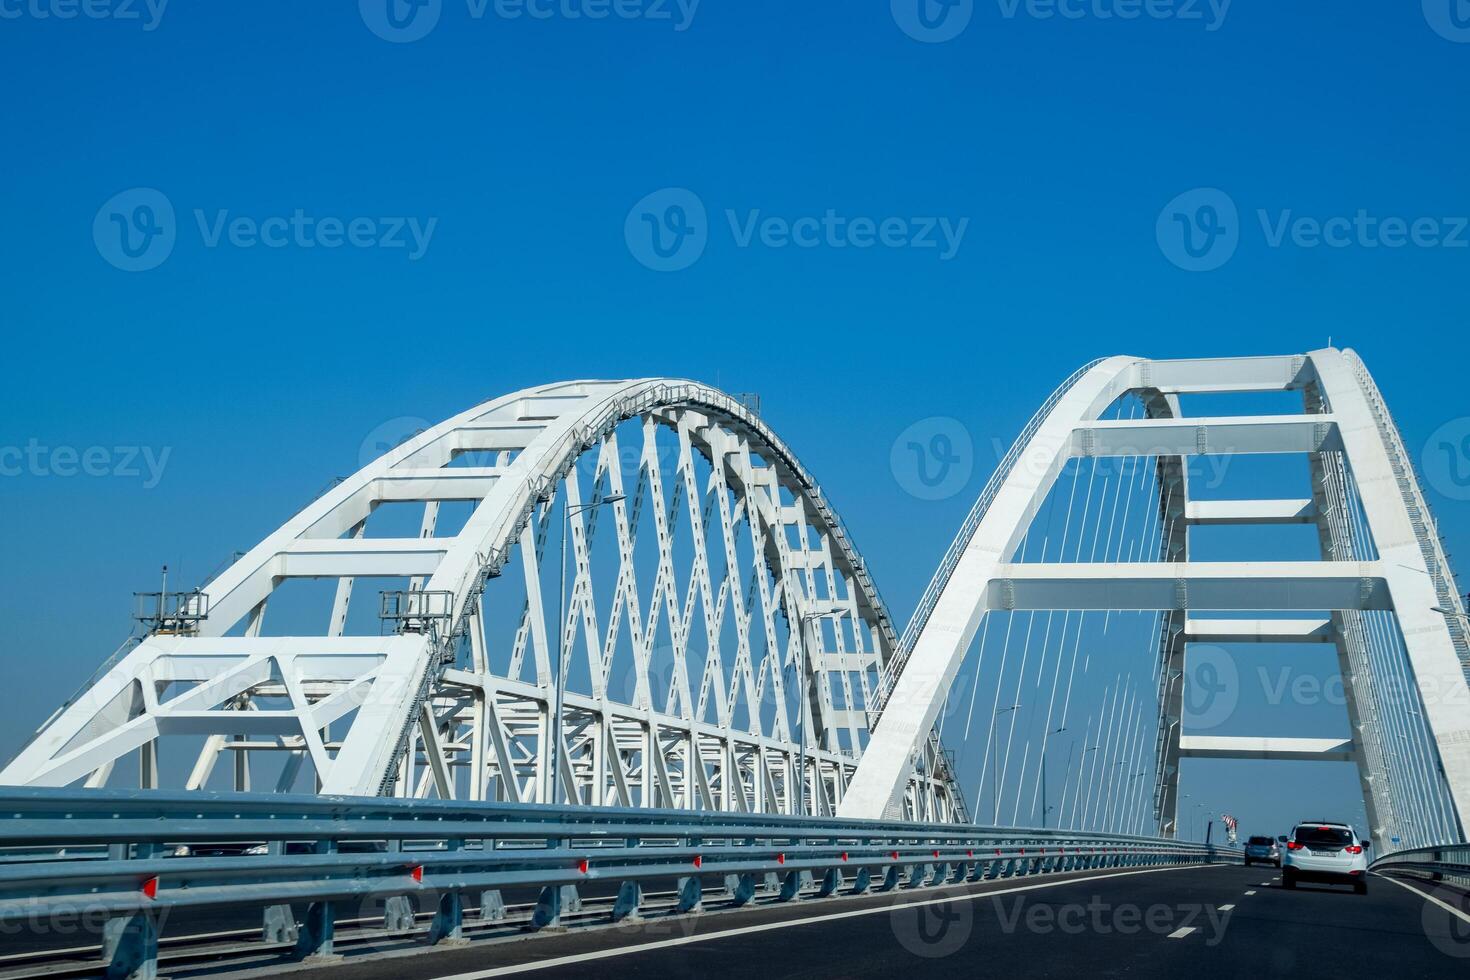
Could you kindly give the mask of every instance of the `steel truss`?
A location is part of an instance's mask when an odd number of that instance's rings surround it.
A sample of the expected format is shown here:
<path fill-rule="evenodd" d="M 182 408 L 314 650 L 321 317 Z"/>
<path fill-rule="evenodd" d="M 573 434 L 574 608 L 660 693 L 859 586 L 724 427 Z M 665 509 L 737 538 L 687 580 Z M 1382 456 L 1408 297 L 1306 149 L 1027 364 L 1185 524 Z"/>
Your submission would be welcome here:
<path fill-rule="evenodd" d="M 1021 610 L 1146 610 L 1159 612 L 1158 730 L 1155 742 L 1155 820 L 1164 835 L 1178 832 L 1178 778 L 1180 757 L 1343 759 L 1356 761 L 1375 840 L 1381 848 L 1464 839 L 1465 814 L 1470 810 L 1470 665 L 1464 610 L 1409 458 L 1376 385 L 1353 352 L 1327 349 L 1300 356 L 1160 361 L 1118 356 L 1090 364 L 1069 378 L 1028 425 L 976 503 L 910 622 L 879 695 L 873 737 L 838 812 L 844 816 L 890 817 L 901 811 L 907 761 L 934 724 L 944 697 L 988 613 Z M 1186 647 L 1196 643 L 1333 642 L 1337 647 L 1353 735 L 1350 739 L 1223 738 L 1192 736 L 1182 732 Z M 1017 555 L 1034 518 L 1070 459 L 1131 456 L 1155 459 L 1158 514 L 1157 543 L 1147 559 L 1090 563 L 1024 562 Z M 1191 500 L 1187 460 L 1204 454 L 1296 454 L 1306 457 L 1313 499 Z M 1188 530 L 1207 525 L 1261 525 L 1314 523 L 1321 542 L 1321 562 L 1191 562 Z M 1299 391 L 1302 414 L 1183 418 L 1180 395 Z M 1141 400 L 1146 412 L 1138 419 L 1106 419 L 1103 413 L 1127 396 Z M 1279 618 L 1289 612 L 1312 615 L 1306 619 Z M 1237 618 L 1207 619 L 1218 611 Z"/>
<path fill-rule="evenodd" d="M 719 391 L 685 381 L 572 382 L 528 389 L 482 404 L 411 439 L 329 490 L 202 588 L 209 614 L 190 629 L 152 632 L 63 709 L 0 775 L 6 784 L 99 787 L 133 782 L 118 764 L 135 758 L 140 788 L 217 789 L 674 808 L 831 816 L 842 802 L 868 742 L 868 709 L 898 644 L 891 620 L 859 554 L 816 483 L 788 448 L 753 414 Z M 931 733 L 905 768 L 904 813 L 915 820 L 952 821 L 964 813 L 944 756 Z M 275 635 L 267 611 L 291 582 L 304 579 L 335 581 L 333 600 L 311 624 L 286 617 L 290 635 Z M 350 612 L 367 580 L 386 580 L 381 635 L 353 635 Z M 375 535 L 374 515 L 411 505 L 419 534 Z M 564 527 L 566 603 L 559 603 L 548 541 L 562 548 Z M 457 503 L 468 515 L 456 530 L 448 516 Z"/>

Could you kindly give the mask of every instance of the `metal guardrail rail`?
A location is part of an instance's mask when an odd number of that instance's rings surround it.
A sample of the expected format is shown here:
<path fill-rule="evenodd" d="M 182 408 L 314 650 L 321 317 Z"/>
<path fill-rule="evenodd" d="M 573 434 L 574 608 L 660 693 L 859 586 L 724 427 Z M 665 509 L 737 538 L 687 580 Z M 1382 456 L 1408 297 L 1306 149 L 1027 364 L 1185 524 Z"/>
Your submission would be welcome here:
<path fill-rule="evenodd" d="M 1451 844 L 1400 850 L 1373 861 L 1369 870 L 1380 873 L 1403 873 L 1418 877 L 1426 877 L 1435 881 L 1448 881 L 1463 888 L 1470 888 L 1470 844 Z"/>
<path fill-rule="evenodd" d="M 385 928 L 414 928 L 413 902 L 426 898 L 433 912 L 428 942 L 462 939 L 468 903 L 478 903 L 483 918 L 505 918 L 500 889 L 539 889 L 539 899 L 521 927 L 532 931 L 560 925 L 563 913 L 579 909 L 578 887 L 598 882 L 618 886 L 609 919 L 630 920 L 649 910 L 645 885 L 674 883 L 673 913 L 692 912 L 710 906 L 741 907 L 758 900 L 787 901 L 1103 867 L 1208 863 L 1238 856 L 1239 850 L 1149 837 L 962 825 L 827 819 L 736 813 L 315 797 L 250 798 L 233 794 L 23 789 L 0 794 L 0 929 L 83 912 L 108 920 L 101 955 L 108 976 L 156 977 L 161 920 L 174 909 L 241 909 L 262 915 L 262 941 L 278 955 L 299 959 L 333 955 L 335 904 L 385 899 Z"/>

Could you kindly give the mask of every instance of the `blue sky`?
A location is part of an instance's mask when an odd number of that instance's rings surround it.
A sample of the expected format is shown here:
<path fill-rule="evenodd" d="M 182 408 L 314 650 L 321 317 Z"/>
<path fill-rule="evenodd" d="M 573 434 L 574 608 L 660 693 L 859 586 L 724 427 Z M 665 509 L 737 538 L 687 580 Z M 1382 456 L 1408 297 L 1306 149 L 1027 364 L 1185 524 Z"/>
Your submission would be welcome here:
<path fill-rule="evenodd" d="M 0 447 L 103 447 L 96 477 L 62 475 L 64 460 L 0 478 L 0 591 L 7 684 L 0 685 L 0 751 L 7 755 L 127 632 L 131 592 L 151 586 L 163 561 L 197 579 L 271 530 L 332 478 L 355 470 L 364 439 L 403 416 L 436 420 L 499 392 L 564 377 L 687 376 L 762 395 L 764 414 L 829 489 L 902 622 L 1003 446 L 1056 383 L 1093 356 L 1289 353 L 1334 343 L 1358 348 L 1384 388 L 1412 450 L 1466 429 L 1459 351 L 1470 257 L 1465 13 L 1437 0 L 1391 5 L 1158 3 L 1131 20 L 1129 0 L 1051 6 L 980 0 L 954 8 L 933 37 L 901 2 L 868 4 L 581 2 L 523 5 L 441 0 L 426 36 L 400 44 L 374 4 L 109 5 L 66 19 L 67 0 L 0 0 L 0 134 L 0 314 L 8 369 L 0 393 Z M 934 415 L 960 419 L 977 448 L 971 482 L 944 501 L 916 499 L 894 479 L 889 450 L 905 427 Z M 1295 818 L 1303 792 L 1236 765 L 1185 772 L 1263 823 Z M 653 215 L 705 219 L 670 272 L 637 240 L 642 199 Z M 1452 555 L 1470 532 L 1461 486 L 1443 478 L 1429 488 Z M 133 222 L 148 270 L 128 271 L 116 221 Z M 1355 808 L 1351 775 L 1321 777 L 1313 788 Z M 116 446 L 147 448 L 127 466 Z"/>

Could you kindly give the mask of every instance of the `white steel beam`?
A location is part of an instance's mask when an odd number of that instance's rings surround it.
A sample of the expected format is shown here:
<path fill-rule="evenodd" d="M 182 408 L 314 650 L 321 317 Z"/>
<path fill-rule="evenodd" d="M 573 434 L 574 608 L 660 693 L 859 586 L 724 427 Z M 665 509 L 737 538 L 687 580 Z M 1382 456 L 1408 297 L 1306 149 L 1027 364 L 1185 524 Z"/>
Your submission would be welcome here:
<path fill-rule="evenodd" d="M 1335 738 L 1268 737 L 1245 737 L 1182 735 L 1180 739 L 1180 755 L 1184 758 L 1248 759 L 1268 759 L 1294 761 L 1354 761 L 1353 741 Z"/>
<path fill-rule="evenodd" d="M 1189 501 L 1185 507 L 1186 523 L 1191 526 L 1300 524 L 1315 523 L 1317 512 L 1312 499 L 1283 499 L 1279 500 L 1229 500 Z"/>
<path fill-rule="evenodd" d="M 1383 570 L 1374 562 L 1235 562 L 1221 563 L 1177 562 L 1169 563 L 1102 564 L 1027 563 L 998 565 L 984 591 L 985 608 L 1000 610 L 1132 610 L 1307 611 L 1392 608 Z"/>
<path fill-rule="evenodd" d="M 1334 418 L 1326 415 L 1298 416 L 1096 420 L 1077 426 L 1070 451 L 1077 456 L 1188 456 L 1214 454 L 1256 454 L 1336 451 L 1341 449 Z"/>
<path fill-rule="evenodd" d="M 1331 618 L 1291 619 L 1201 619 L 1191 618 L 1186 621 L 1185 633 L 1187 642 L 1223 644 L 1236 643 L 1262 643 L 1279 644 L 1302 643 L 1331 643 L 1336 641 Z"/>
<path fill-rule="evenodd" d="M 1134 388 L 1155 389 L 1164 394 L 1265 392 L 1300 389 L 1313 378 L 1310 364 L 1305 357 L 1299 355 L 1255 357 L 1183 359 L 1139 362 L 1134 369 Z"/>

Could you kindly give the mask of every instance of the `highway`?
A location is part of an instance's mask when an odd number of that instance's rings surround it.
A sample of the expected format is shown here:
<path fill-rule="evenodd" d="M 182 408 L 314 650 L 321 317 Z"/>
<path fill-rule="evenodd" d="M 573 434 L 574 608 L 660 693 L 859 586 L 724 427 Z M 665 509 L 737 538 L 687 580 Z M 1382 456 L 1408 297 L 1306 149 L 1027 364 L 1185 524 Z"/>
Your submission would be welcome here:
<path fill-rule="evenodd" d="M 548 978 L 605 975 L 706 978 L 734 971 L 764 977 L 893 977 L 942 971 L 962 976 L 1012 972 L 1029 976 L 1230 977 L 1251 976 L 1463 976 L 1470 961 L 1470 914 L 1463 896 L 1440 888 L 1439 899 L 1462 909 L 1456 914 L 1423 897 L 1428 886 L 1375 877 L 1367 897 L 1343 888 L 1304 885 L 1287 892 L 1274 869 L 1214 866 L 1182 869 L 1079 872 L 1030 882 L 1024 879 L 901 891 L 896 894 L 772 905 L 719 914 L 651 918 L 638 926 L 593 927 L 519 941 L 479 941 L 430 953 L 420 949 L 291 973 L 308 980 L 469 980 L 529 972 Z"/>

